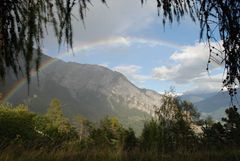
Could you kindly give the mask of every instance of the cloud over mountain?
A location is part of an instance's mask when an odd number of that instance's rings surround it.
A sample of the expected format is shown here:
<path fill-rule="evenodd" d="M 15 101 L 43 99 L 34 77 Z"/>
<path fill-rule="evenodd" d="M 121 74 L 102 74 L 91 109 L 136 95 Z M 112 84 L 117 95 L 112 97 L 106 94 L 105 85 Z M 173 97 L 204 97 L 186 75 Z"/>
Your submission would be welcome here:
<path fill-rule="evenodd" d="M 172 54 L 170 58 L 174 63 L 174 65 L 166 65 L 158 67 L 153 68 L 153 77 L 160 80 L 170 80 L 177 84 L 181 84 L 192 83 L 195 89 L 196 88 L 200 88 L 198 87 L 214 90 L 212 89 L 218 89 L 220 88 L 219 83 L 221 83 L 222 76 L 220 75 L 221 71 L 220 69 L 221 67 L 213 62 L 210 67 L 210 73 L 207 72 L 206 69 L 209 56 L 209 50 L 207 45 L 203 43 L 197 43 L 193 46 L 185 46 L 179 51 L 176 52 Z M 211 74 L 211 70 L 212 72 L 214 74 Z M 213 45 L 217 46 L 217 44 Z"/>

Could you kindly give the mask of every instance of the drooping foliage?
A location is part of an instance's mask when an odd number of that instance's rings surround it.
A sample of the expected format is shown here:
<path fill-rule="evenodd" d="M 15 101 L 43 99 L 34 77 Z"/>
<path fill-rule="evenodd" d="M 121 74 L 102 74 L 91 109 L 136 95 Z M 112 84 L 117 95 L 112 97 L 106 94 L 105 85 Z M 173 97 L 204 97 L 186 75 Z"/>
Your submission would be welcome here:
<path fill-rule="evenodd" d="M 16 75 L 20 72 L 24 72 L 28 79 L 28 83 L 30 80 L 30 71 L 33 67 L 34 63 L 37 71 L 39 68 L 42 51 L 42 41 L 44 37 L 47 33 L 50 27 L 52 27 L 59 44 L 60 46 L 63 42 L 72 47 L 72 38 L 73 34 L 72 27 L 72 23 L 73 11 L 74 7 L 78 7 L 80 19 L 83 20 L 88 4 L 90 4 L 90 0 L 1 0 L 0 3 L 0 71 L 0 78 L 4 79 L 7 70 L 12 70 Z M 100 0 L 104 3 L 105 3 L 105 0 Z M 26 69 L 22 69 L 23 66 Z"/>
<path fill-rule="evenodd" d="M 156 0 L 159 13 L 162 13 L 163 23 L 165 25 L 167 19 L 171 24 L 175 18 L 179 22 L 183 16 L 189 14 L 193 21 L 198 20 L 200 23 L 200 38 L 206 40 L 209 48 L 209 59 L 207 65 L 207 70 L 209 70 L 209 64 L 213 62 L 223 66 L 225 70 L 224 73 L 223 87 L 225 87 L 228 89 L 230 96 L 234 96 L 239 85 L 240 79 L 240 0 Z M 140 1 L 143 3 L 146 1 L 142 0 Z M 219 45 L 214 45 L 216 43 Z"/>
<path fill-rule="evenodd" d="M 159 17 L 162 13 L 162 21 L 164 25 L 168 20 L 171 24 L 175 19 L 179 22 L 180 22 L 181 18 L 186 15 L 187 15 L 188 13 L 194 22 L 197 18 L 197 10 L 196 1 L 198 0 L 156 0 L 158 12 Z M 143 4 L 148 0 L 141 0 L 141 3 Z"/>
<path fill-rule="evenodd" d="M 200 22 L 201 32 L 201 37 L 203 37 L 204 30 L 208 42 L 210 54 L 208 64 L 212 62 L 212 61 L 220 65 L 223 65 L 225 69 L 225 76 L 223 82 L 223 86 L 229 90 L 229 94 L 232 96 L 236 93 L 236 89 L 238 87 L 240 80 L 240 0 L 201 0 L 199 4 L 200 8 L 198 9 Z M 216 46 L 212 45 L 212 42 L 217 42 L 215 41 L 219 42 L 220 48 L 216 48 Z M 216 37 L 220 37 L 220 41 L 218 38 Z"/>
<path fill-rule="evenodd" d="M 91 4 L 90 0 L 20 0 L 2 0 L 0 3 L 0 60 L 0 77 L 4 79 L 7 70 L 12 69 L 17 75 L 20 71 L 24 71 L 28 79 L 28 83 L 30 80 L 30 71 L 33 65 L 32 60 L 35 59 L 35 69 L 38 70 L 40 62 L 42 45 L 42 41 L 50 25 L 54 29 L 59 45 L 64 42 L 72 48 L 72 38 L 73 34 L 72 27 L 72 18 L 75 16 L 72 14 L 74 7 L 78 7 L 80 20 L 84 20 L 84 16 L 89 4 Z M 179 23 L 184 15 L 190 15 L 193 21 L 200 20 L 200 38 L 206 38 L 208 43 L 210 52 L 208 64 L 214 62 L 224 66 L 225 70 L 225 75 L 223 83 L 223 86 L 228 88 L 230 95 L 233 96 L 236 92 L 236 87 L 238 86 L 240 79 L 240 58 L 239 54 L 240 38 L 240 0 L 156 0 L 159 15 L 163 15 L 162 20 L 164 25 L 168 20 L 171 24 L 176 19 Z M 215 41 L 219 43 L 220 49 L 211 43 Z M 141 0 L 142 5 L 147 0 Z M 24 65 L 25 69 L 23 70 L 20 64 Z M 105 4 L 105 0 L 100 0 Z"/>

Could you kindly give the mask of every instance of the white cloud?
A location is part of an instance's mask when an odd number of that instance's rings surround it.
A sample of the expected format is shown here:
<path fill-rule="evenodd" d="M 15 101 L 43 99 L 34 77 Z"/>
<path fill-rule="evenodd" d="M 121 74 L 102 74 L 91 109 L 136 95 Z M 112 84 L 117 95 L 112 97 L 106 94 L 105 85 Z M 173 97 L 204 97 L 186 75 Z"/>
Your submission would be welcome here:
<path fill-rule="evenodd" d="M 170 80 L 175 79 L 176 73 L 176 71 L 178 71 L 181 65 L 179 64 L 180 65 L 172 66 L 169 67 L 165 66 L 157 67 L 153 69 L 153 75 L 156 79 L 163 80 Z"/>
<path fill-rule="evenodd" d="M 107 67 L 105 68 L 109 67 L 109 64 L 108 63 L 102 63 L 97 65 L 100 65 L 98 66 Z"/>
<path fill-rule="evenodd" d="M 128 77 L 131 81 L 136 82 L 144 82 L 146 80 L 151 79 L 151 77 L 146 75 L 139 74 L 141 69 L 143 68 L 141 66 L 133 65 L 121 65 L 119 66 L 113 67 L 112 70 L 117 71 L 123 74 Z"/>
<path fill-rule="evenodd" d="M 169 80 L 173 81 L 177 85 L 181 84 L 185 84 L 189 83 L 193 84 L 193 89 L 190 90 L 199 90 L 203 91 L 205 90 L 210 91 L 221 90 L 222 74 L 218 74 L 219 72 L 209 76 L 208 72 L 206 70 L 208 60 L 209 56 L 209 51 L 208 46 L 207 46 L 203 43 L 197 43 L 193 46 L 184 46 L 180 51 L 176 52 L 171 55 L 170 60 L 174 60 L 174 65 L 164 66 L 157 67 L 153 69 L 153 76 L 155 79 L 162 80 Z M 213 62 L 210 69 L 211 71 L 215 71 L 222 67 Z M 219 43 L 214 43 L 212 44 L 216 47 Z"/>
<path fill-rule="evenodd" d="M 139 72 L 139 71 L 142 67 L 135 65 L 119 65 L 121 66 L 117 66 L 111 69 L 115 70 L 113 71 L 117 71 L 124 74 L 129 75 L 135 74 Z"/>
<path fill-rule="evenodd" d="M 204 93 L 220 91 L 222 88 L 222 74 L 215 74 L 217 75 L 210 76 L 206 75 L 199 78 L 194 79 L 193 81 L 195 85 L 193 88 L 186 91 L 184 92 L 189 93 Z"/>
<path fill-rule="evenodd" d="M 157 67 L 153 69 L 153 74 L 156 79 L 165 80 L 172 80 L 177 83 L 180 84 L 187 83 L 192 81 L 197 78 L 201 78 L 203 76 L 207 75 L 207 73 L 206 69 L 209 55 L 209 51 L 207 46 L 203 43 L 197 43 L 193 46 L 184 46 L 180 51 L 173 53 L 170 59 L 174 61 L 176 65 L 167 66 L 163 66 Z M 219 67 L 219 66 L 213 63 L 212 62 L 210 70 L 213 70 Z"/>
<path fill-rule="evenodd" d="M 133 79 L 141 82 L 145 82 L 144 81 L 152 79 L 152 77 L 147 75 L 135 74 L 131 76 L 134 78 Z"/>

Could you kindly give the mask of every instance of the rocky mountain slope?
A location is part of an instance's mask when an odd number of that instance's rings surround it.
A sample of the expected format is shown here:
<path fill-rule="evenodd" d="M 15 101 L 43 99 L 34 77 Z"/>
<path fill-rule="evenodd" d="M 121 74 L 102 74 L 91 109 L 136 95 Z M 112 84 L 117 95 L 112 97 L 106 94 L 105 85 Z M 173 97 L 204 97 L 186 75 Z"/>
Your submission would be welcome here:
<path fill-rule="evenodd" d="M 161 95 L 151 90 L 144 89 L 140 89 L 130 82 L 127 79 L 123 74 L 111 70 L 102 66 L 85 64 L 81 64 L 70 62 L 66 62 L 59 60 L 51 60 L 52 63 L 50 63 L 43 68 L 39 73 L 40 83 L 38 87 L 36 76 L 32 76 L 30 87 L 30 94 L 27 93 L 27 85 L 26 83 L 18 88 L 14 93 L 7 101 L 15 104 L 24 103 L 29 105 L 29 109 L 35 112 L 45 113 L 49 103 L 52 98 L 57 98 L 62 102 L 64 113 L 71 117 L 80 114 L 92 120 L 97 120 L 107 115 L 116 116 L 123 120 L 128 124 L 128 122 L 141 121 L 152 115 L 154 111 L 153 106 L 161 106 Z M 6 84 L 0 88 L 1 92 L 4 93 L 14 84 L 14 75 L 10 75 L 7 79 Z M 42 63 L 43 62 L 51 58 L 44 56 Z"/>

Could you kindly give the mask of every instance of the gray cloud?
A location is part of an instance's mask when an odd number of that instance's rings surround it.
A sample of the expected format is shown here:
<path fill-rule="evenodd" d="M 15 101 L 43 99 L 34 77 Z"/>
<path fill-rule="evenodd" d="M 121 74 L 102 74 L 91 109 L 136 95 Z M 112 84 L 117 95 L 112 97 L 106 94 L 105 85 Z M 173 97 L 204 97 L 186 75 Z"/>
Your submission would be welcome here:
<path fill-rule="evenodd" d="M 99 1 L 94 1 L 92 8 L 90 5 L 89 10 L 86 14 L 85 23 L 86 28 L 84 30 L 80 22 L 74 21 L 74 28 L 75 34 L 74 38 L 78 40 L 82 40 L 101 39 L 115 35 L 121 35 L 125 33 L 132 28 L 136 30 L 143 28 L 149 25 L 153 21 L 154 15 L 156 12 L 154 3 L 148 3 L 142 7 L 139 0 L 108 0 L 108 7 L 104 5 Z"/>
<path fill-rule="evenodd" d="M 73 34 L 74 45 L 78 44 L 82 42 L 100 40 L 104 39 L 108 39 L 115 36 L 126 36 L 129 31 L 132 30 L 137 31 L 149 26 L 154 20 L 157 16 L 156 8 L 155 3 L 149 2 L 142 6 L 139 0 L 108 0 L 108 6 L 104 5 L 101 1 L 92 1 L 93 6 L 89 5 L 84 22 L 85 24 L 85 29 L 82 20 L 77 20 L 73 17 Z M 57 42 L 53 30 L 49 28 L 48 34 L 45 38 L 44 43 L 45 50 L 52 49 L 53 47 L 57 48 Z M 77 16 L 74 17 L 78 17 L 78 9 L 77 7 L 73 10 L 73 14 Z"/>

